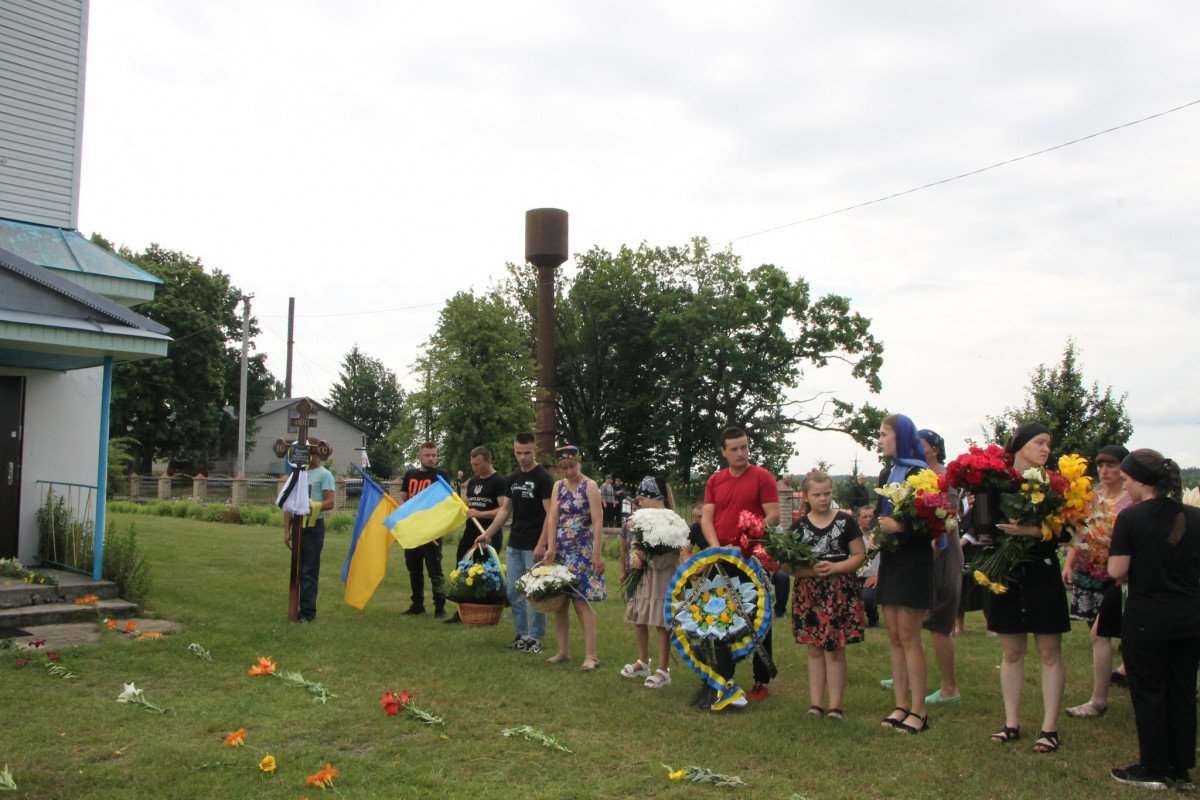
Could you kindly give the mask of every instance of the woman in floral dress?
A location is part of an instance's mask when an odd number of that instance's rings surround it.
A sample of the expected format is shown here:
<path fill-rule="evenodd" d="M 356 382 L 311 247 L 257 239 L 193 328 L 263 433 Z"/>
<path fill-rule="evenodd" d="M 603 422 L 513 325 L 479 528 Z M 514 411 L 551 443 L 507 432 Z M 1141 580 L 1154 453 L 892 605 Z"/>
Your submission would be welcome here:
<path fill-rule="evenodd" d="M 603 532 L 602 523 L 602 503 L 598 486 L 581 472 L 579 448 L 573 445 L 556 449 L 557 466 L 561 479 L 555 483 L 552 494 L 553 500 L 543 535 L 546 560 L 564 564 L 579 580 L 581 597 L 573 597 L 572 603 L 584 634 L 585 656 L 580 671 L 591 672 L 598 669 L 596 617 L 588 602 L 603 601 L 607 595 L 603 577 L 605 565 L 601 550 Z M 569 660 L 569 609 L 563 608 L 555 612 L 554 622 L 557 654 L 547 659 L 547 663 L 561 663 Z"/>

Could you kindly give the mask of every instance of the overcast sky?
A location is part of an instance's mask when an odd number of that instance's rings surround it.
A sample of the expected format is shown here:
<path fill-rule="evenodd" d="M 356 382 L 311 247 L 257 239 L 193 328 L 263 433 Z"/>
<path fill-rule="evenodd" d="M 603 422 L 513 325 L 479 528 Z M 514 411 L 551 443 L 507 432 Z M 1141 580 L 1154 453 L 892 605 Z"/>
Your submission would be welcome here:
<path fill-rule="evenodd" d="M 280 380 L 284 376 L 287 299 L 297 298 L 294 394 L 325 400 L 345 354 L 356 343 L 414 387 L 409 368 L 447 298 L 464 289 L 485 290 L 523 256 L 524 212 L 546 206 L 569 210 L 571 252 L 629 244 L 679 245 L 696 235 L 730 246 L 747 267 L 768 262 L 811 282 L 814 294 L 846 294 L 885 345 L 882 394 L 872 398 L 836 367 L 807 371 L 803 394 L 825 391 L 899 411 L 944 434 L 953 457 L 988 415 L 1022 402 L 1030 373 L 1040 364 L 1057 364 L 1068 336 L 1076 339 L 1086 379 L 1128 394 L 1134 446 L 1160 449 L 1186 466 L 1200 464 L 1200 392 L 1194 343 L 1199 325 L 1200 104 L 983 173 L 802 224 L 790 224 L 1030 154 L 1200 100 L 1200 3 L 1177 2 L 670 2 L 416 3 L 391 0 L 91 0 L 79 229 L 140 250 L 152 242 L 196 256 L 247 292 L 264 331 L 255 344 Z M 794 472 L 822 459 L 847 472 L 857 455 L 873 470 L 877 460 L 839 433 L 798 435 Z"/>

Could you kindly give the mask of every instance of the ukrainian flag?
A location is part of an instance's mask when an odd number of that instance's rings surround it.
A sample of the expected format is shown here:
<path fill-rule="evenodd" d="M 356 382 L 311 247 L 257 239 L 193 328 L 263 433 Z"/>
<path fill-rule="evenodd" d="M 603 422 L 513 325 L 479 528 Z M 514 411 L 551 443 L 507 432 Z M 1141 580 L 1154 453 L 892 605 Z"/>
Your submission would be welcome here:
<path fill-rule="evenodd" d="M 379 485 L 363 473 L 363 488 L 353 530 L 349 553 L 343 567 L 342 578 L 346 585 L 345 602 L 359 609 L 364 608 L 385 575 L 388 551 L 394 540 L 384 523 L 385 519 L 398 508 L 397 502 L 387 495 Z"/>
<path fill-rule="evenodd" d="M 439 474 L 436 481 L 409 499 L 397 510 L 388 515 L 383 524 L 405 549 L 413 549 L 436 539 L 462 525 L 467 518 L 468 507 L 449 484 Z"/>

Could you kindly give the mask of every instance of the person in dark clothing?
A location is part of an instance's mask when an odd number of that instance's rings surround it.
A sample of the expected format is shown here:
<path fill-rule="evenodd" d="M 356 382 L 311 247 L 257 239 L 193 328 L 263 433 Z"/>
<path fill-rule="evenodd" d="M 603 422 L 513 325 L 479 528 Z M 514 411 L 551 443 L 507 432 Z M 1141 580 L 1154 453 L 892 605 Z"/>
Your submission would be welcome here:
<path fill-rule="evenodd" d="M 428 570 L 436 618 L 445 618 L 444 577 L 442 567 L 442 541 L 440 538 L 415 548 L 405 550 L 405 562 L 409 572 L 412 595 L 412 605 L 402 614 L 407 615 L 425 614 L 424 591 L 424 571 Z M 437 459 L 437 445 L 431 442 L 424 442 L 419 449 L 418 456 L 421 466 L 407 471 L 402 479 L 402 489 L 400 493 L 400 504 L 404 503 L 429 486 L 440 476 L 449 483 L 451 478 L 446 471 L 436 467 Z"/>
<path fill-rule="evenodd" d="M 1139 762 L 1124 769 L 1113 769 L 1110 774 L 1119 782 L 1164 790 L 1170 785 L 1192 788 L 1189 770 L 1195 766 L 1197 720 L 1196 685 L 1200 656 L 1200 509 L 1181 504 L 1181 476 L 1177 463 L 1154 450 L 1138 449 L 1126 456 L 1120 466 L 1133 504 L 1116 518 L 1108 563 L 1109 574 L 1116 580 L 1126 579 L 1128 590 L 1121 633 L 1139 744 Z"/>

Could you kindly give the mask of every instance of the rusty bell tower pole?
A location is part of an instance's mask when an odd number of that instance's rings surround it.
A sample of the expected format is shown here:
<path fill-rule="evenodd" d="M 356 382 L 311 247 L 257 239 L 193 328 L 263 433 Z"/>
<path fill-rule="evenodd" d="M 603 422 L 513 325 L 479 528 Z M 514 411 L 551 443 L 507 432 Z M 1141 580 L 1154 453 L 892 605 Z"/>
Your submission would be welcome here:
<path fill-rule="evenodd" d="M 536 441 L 540 459 L 546 460 L 553 454 L 555 443 L 555 422 L 554 301 L 555 297 L 554 270 L 568 259 L 568 214 L 565 210 L 551 208 L 529 209 L 526 213 L 525 248 L 526 260 L 537 268 L 538 282 L 538 383 L 535 406 L 536 410 Z"/>

